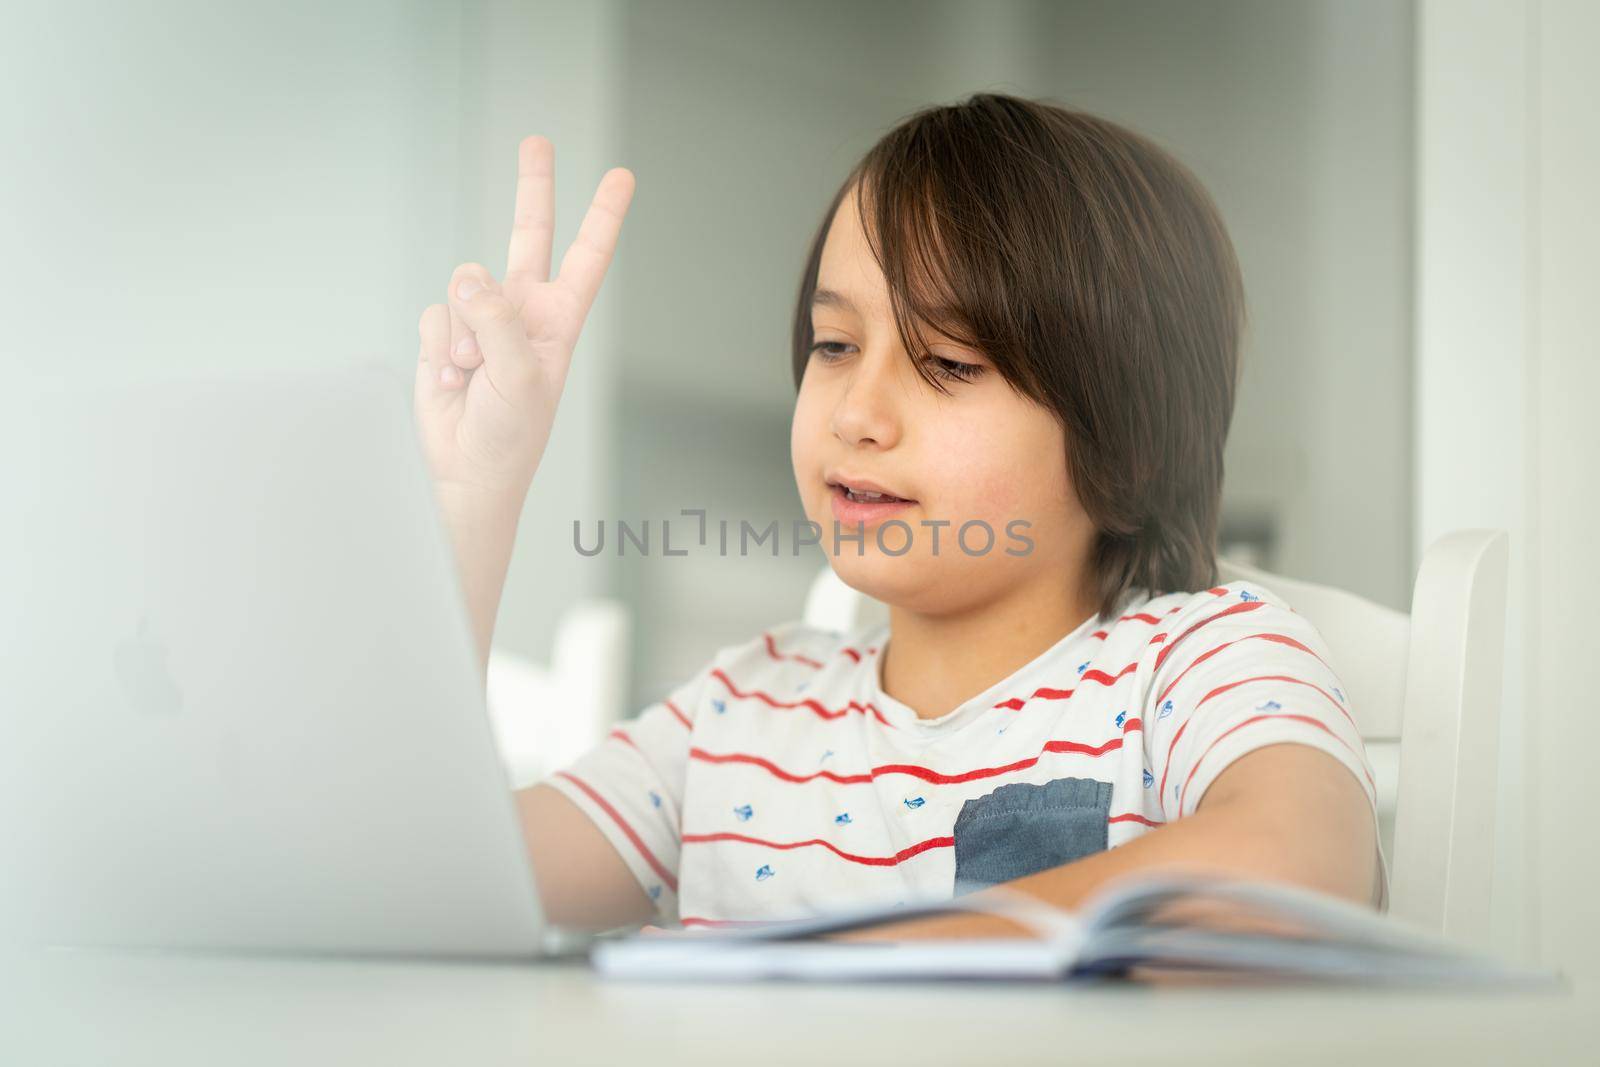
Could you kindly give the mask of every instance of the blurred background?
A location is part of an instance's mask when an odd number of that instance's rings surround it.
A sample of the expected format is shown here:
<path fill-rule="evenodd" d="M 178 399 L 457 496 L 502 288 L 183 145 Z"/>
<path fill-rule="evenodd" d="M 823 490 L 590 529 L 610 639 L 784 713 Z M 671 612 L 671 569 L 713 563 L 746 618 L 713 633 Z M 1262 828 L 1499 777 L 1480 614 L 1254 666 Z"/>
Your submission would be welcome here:
<path fill-rule="evenodd" d="M 138 376 L 165 369 L 273 366 L 311 370 L 380 360 L 408 383 L 417 351 L 416 320 L 463 260 L 503 270 L 519 138 L 541 132 L 556 143 L 559 259 L 605 169 L 625 164 L 639 181 L 614 264 L 582 338 L 552 441 L 528 502 L 498 624 L 497 644 L 535 659 L 546 657 L 563 611 L 584 597 L 618 598 L 634 622 L 627 701 L 639 708 L 694 671 L 718 648 L 797 615 L 823 556 L 615 555 L 574 551 L 574 520 L 591 542 L 598 519 L 674 524 L 674 544 L 695 528 L 681 508 L 760 527 L 802 519 L 789 462 L 789 331 L 806 243 L 846 169 L 910 111 L 986 89 L 1046 98 L 1122 121 L 1165 145 L 1196 172 L 1219 203 L 1243 264 L 1249 312 L 1242 384 L 1227 457 L 1224 551 L 1278 572 L 1335 584 L 1404 610 L 1422 547 L 1445 530 L 1479 524 L 1512 529 L 1514 558 L 1503 743 L 1500 890 L 1514 905 L 1532 896 L 1530 819 L 1560 830 L 1550 778 L 1572 724 L 1531 714 L 1577 691 L 1560 672 L 1574 608 L 1567 597 L 1595 509 L 1581 441 L 1596 350 L 1576 311 L 1594 290 L 1577 209 L 1594 142 L 1565 136 L 1594 120 L 1570 42 L 1592 16 L 1571 0 L 1527 4 L 1390 0 L 1224 0 L 901 2 L 675 0 L 197 3 L 8 5 L 0 48 L 5 210 L 0 217 L 9 371 Z M 1533 908 L 1511 907 L 1502 921 L 1502 944 L 1522 950 L 1541 937 Z"/>

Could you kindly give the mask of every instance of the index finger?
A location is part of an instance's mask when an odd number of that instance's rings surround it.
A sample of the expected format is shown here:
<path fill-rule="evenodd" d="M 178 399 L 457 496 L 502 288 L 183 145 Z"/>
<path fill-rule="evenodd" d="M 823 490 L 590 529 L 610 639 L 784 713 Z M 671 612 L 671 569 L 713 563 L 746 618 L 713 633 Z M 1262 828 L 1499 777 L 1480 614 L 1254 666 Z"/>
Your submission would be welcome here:
<path fill-rule="evenodd" d="M 547 138 L 533 134 L 519 142 L 518 167 L 513 226 L 509 243 L 506 276 L 507 281 L 517 274 L 527 274 L 540 283 L 548 281 L 554 226 L 554 206 L 553 143 Z"/>
<path fill-rule="evenodd" d="M 623 220 L 634 192 L 635 182 L 632 172 L 617 166 L 604 175 L 572 245 L 563 257 L 558 280 L 574 289 L 580 295 L 585 313 L 592 304 L 613 254 Z"/>

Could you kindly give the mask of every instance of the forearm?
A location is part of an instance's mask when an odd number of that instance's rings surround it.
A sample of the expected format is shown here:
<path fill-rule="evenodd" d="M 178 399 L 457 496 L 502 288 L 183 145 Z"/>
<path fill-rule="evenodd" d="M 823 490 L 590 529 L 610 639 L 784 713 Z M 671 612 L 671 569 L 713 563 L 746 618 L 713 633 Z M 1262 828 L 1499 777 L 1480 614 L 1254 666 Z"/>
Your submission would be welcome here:
<path fill-rule="evenodd" d="M 1168 869 L 1179 869 L 1302 882 L 1303 865 L 1293 859 L 1294 843 L 1283 834 L 1261 826 L 1245 812 L 1222 807 L 1197 813 L 1118 847 L 1003 883 L 1003 889 L 1019 892 L 1067 910 L 1076 910 L 1101 888 L 1122 876 Z M 865 930 L 854 936 L 864 939 L 966 938 L 1031 936 L 1033 931 L 992 914 L 976 912 L 914 920 Z M 992 888 L 971 893 L 973 903 L 1000 895 Z"/>
<path fill-rule="evenodd" d="M 1105 885 L 1124 876 L 1160 870 L 1185 870 L 1247 879 L 1290 883 L 1365 904 L 1373 903 L 1376 884 L 1375 850 L 1361 847 L 1371 833 L 1320 834 L 1314 824 L 1296 823 L 1279 811 L 1268 811 L 1236 800 L 1209 807 L 1118 847 L 1005 883 L 1006 887 L 1067 909 L 1076 909 Z"/>
<path fill-rule="evenodd" d="M 1370 807 L 1356 780 L 1329 756 L 1301 746 L 1279 744 L 1243 756 L 1220 775 L 1194 813 L 1115 848 L 1004 883 L 1004 887 L 1072 911 L 1107 884 L 1127 875 L 1179 868 L 1250 879 L 1287 882 L 1366 904 L 1375 904 L 1378 885 L 1377 850 Z M 1018 936 L 1027 932 L 1008 921 L 984 914 L 963 914 L 882 926 L 856 935 L 865 938 Z M 992 890 L 978 890 L 972 897 L 999 896 Z"/>
<path fill-rule="evenodd" d="M 486 671 L 493 631 L 515 541 L 522 501 L 513 494 L 498 496 L 440 487 L 438 491 L 443 521 L 451 539 L 463 593 L 479 655 L 480 671 Z"/>

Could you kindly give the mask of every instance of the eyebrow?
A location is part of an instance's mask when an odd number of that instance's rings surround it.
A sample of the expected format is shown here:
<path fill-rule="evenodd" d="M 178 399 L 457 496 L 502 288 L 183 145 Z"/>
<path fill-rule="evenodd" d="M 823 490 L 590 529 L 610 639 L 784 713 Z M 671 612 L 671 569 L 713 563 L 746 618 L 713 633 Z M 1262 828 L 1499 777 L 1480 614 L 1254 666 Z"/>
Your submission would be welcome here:
<path fill-rule="evenodd" d="M 847 295 L 831 289 L 819 288 L 814 291 L 811 303 L 812 308 L 823 307 L 830 307 L 853 313 L 860 314 L 858 307 Z M 954 308 L 948 304 L 932 309 L 935 323 L 957 321 L 959 316 Z"/>
<path fill-rule="evenodd" d="M 830 289 L 818 288 L 814 293 L 811 303 L 811 307 L 832 307 L 853 312 L 859 310 L 850 298 L 839 292 Z"/>

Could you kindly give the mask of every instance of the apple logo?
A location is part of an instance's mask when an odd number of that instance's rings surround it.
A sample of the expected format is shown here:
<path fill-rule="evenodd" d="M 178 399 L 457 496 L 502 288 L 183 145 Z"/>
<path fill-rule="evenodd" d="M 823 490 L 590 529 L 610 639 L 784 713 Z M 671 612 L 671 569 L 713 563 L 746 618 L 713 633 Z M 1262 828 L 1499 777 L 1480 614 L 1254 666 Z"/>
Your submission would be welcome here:
<path fill-rule="evenodd" d="M 181 710 L 182 702 L 180 691 L 167 666 L 167 648 L 151 634 L 148 617 L 141 616 L 135 637 L 118 642 L 114 654 L 115 669 L 125 696 L 134 709 L 143 713 L 159 715 L 175 715 Z"/>

